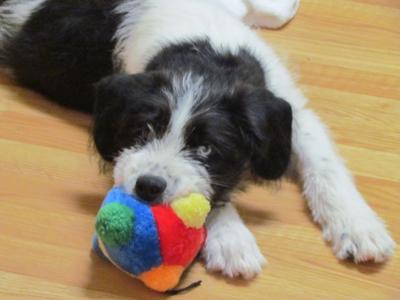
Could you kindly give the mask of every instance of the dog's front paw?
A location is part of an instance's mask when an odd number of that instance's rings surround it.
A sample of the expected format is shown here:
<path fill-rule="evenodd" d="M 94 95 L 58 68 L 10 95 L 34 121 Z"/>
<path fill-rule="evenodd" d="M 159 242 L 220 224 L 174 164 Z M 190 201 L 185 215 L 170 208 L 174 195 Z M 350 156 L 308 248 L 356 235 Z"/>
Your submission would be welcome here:
<path fill-rule="evenodd" d="M 352 259 L 357 263 L 370 262 L 368 261 L 378 262 L 382 262 L 388 259 L 393 254 L 395 247 L 395 243 L 388 233 L 383 223 L 376 216 L 370 216 L 372 217 L 362 219 L 356 218 L 348 221 L 346 225 L 332 228 L 323 231 L 326 239 L 331 241 L 334 252 L 338 258 L 342 260 L 347 259 Z"/>
<path fill-rule="evenodd" d="M 253 278 L 259 274 L 262 270 L 263 265 L 265 265 L 266 260 L 261 253 L 253 236 L 244 226 L 240 226 L 237 230 L 233 230 L 222 234 L 215 234 L 208 237 L 204 248 L 202 254 L 205 260 L 206 268 L 210 271 L 214 271 L 221 272 L 222 274 L 231 278 L 238 277 L 242 277 L 248 280 Z"/>

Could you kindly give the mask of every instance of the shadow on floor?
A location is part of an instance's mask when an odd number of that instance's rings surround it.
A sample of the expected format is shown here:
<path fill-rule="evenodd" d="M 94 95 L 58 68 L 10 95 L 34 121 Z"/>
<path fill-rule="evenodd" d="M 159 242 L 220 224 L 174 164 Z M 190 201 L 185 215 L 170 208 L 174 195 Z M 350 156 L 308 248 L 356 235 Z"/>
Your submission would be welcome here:
<path fill-rule="evenodd" d="M 61 106 L 49 100 L 44 96 L 30 89 L 20 86 L 16 83 L 11 80 L 6 74 L 0 73 L 1 82 L 5 83 L 9 86 L 9 90 L 12 91 L 12 97 L 13 101 L 18 102 L 27 106 L 33 108 L 38 111 L 57 118 L 64 120 L 69 124 L 79 129 L 84 130 L 89 133 L 91 126 L 91 120 L 90 115 L 70 109 Z"/>
<path fill-rule="evenodd" d="M 169 296 L 154 292 L 145 287 L 142 283 L 119 270 L 114 266 L 103 258 L 99 257 L 96 253 L 92 251 L 91 254 L 90 276 L 87 283 L 86 288 L 88 296 L 92 295 L 93 290 L 94 291 L 105 293 L 123 298 L 128 298 L 132 299 L 145 300 L 152 299 L 156 300 L 161 299 L 165 299 Z"/>
<path fill-rule="evenodd" d="M 237 209 L 239 213 L 245 224 L 260 225 L 264 224 L 264 225 L 271 221 L 277 221 L 278 219 L 273 212 L 269 211 L 262 210 L 258 210 L 242 203 L 236 203 L 235 206 Z"/>

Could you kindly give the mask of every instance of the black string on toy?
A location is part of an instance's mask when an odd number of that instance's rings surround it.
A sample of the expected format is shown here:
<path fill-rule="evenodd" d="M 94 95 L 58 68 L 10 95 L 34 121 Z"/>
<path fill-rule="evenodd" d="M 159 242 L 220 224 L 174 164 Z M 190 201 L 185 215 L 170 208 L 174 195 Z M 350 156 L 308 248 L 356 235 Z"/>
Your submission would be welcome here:
<path fill-rule="evenodd" d="M 169 295 L 171 296 L 180 294 L 186 292 L 187 292 L 198 287 L 202 284 L 202 281 L 200 280 L 195 282 L 194 282 L 186 287 L 178 289 L 174 289 L 166 291 L 164 294 Z"/>

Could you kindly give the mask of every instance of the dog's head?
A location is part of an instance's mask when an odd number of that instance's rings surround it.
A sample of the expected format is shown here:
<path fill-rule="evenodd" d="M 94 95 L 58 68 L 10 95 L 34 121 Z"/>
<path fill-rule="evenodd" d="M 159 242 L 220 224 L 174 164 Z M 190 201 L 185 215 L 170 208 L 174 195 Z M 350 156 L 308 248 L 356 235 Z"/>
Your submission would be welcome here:
<path fill-rule="evenodd" d="M 96 102 L 94 118 L 94 140 L 98 151 L 104 160 L 115 163 L 114 176 L 116 183 L 122 185 L 126 191 L 150 202 L 168 202 L 177 197 L 192 192 L 202 193 L 214 201 L 223 201 L 232 190 L 238 185 L 246 171 L 250 171 L 254 176 L 270 180 L 279 178 L 283 174 L 289 163 L 291 143 L 292 112 L 288 103 L 276 97 L 265 89 L 248 86 L 239 82 L 226 82 L 211 78 L 207 79 L 189 74 L 182 75 L 159 72 L 148 72 L 143 74 L 129 75 L 114 75 L 100 81 L 96 86 Z"/>

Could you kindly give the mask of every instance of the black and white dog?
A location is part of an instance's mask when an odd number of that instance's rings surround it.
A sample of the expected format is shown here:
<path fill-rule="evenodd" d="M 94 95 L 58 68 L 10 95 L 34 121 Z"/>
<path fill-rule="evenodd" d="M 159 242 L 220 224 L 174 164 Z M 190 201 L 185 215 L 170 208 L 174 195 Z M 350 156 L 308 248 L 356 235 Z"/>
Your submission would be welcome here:
<path fill-rule="evenodd" d="M 60 104 L 92 113 L 94 118 L 93 138 L 97 149 L 103 159 L 114 164 L 115 182 L 148 202 L 167 202 L 190 191 L 203 193 L 215 204 L 208 223 L 209 234 L 203 253 L 208 270 L 218 270 L 230 277 L 239 276 L 250 278 L 259 273 L 265 261 L 253 236 L 243 223 L 228 198 L 248 180 L 275 180 L 285 176 L 298 178 L 315 220 L 322 226 L 324 238 L 330 241 L 339 260 L 351 257 L 357 262 L 372 260 L 380 263 L 391 255 L 395 245 L 384 225 L 361 196 L 343 162 L 338 156 L 323 124 L 311 110 L 305 107 L 307 100 L 275 53 L 244 22 L 276 28 L 294 16 L 298 6 L 298 0 L 62 0 L 3 0 L 0 9 L 0 53 L 2 64 L 9 69 L 20 83 L 44 94 Z"/>

